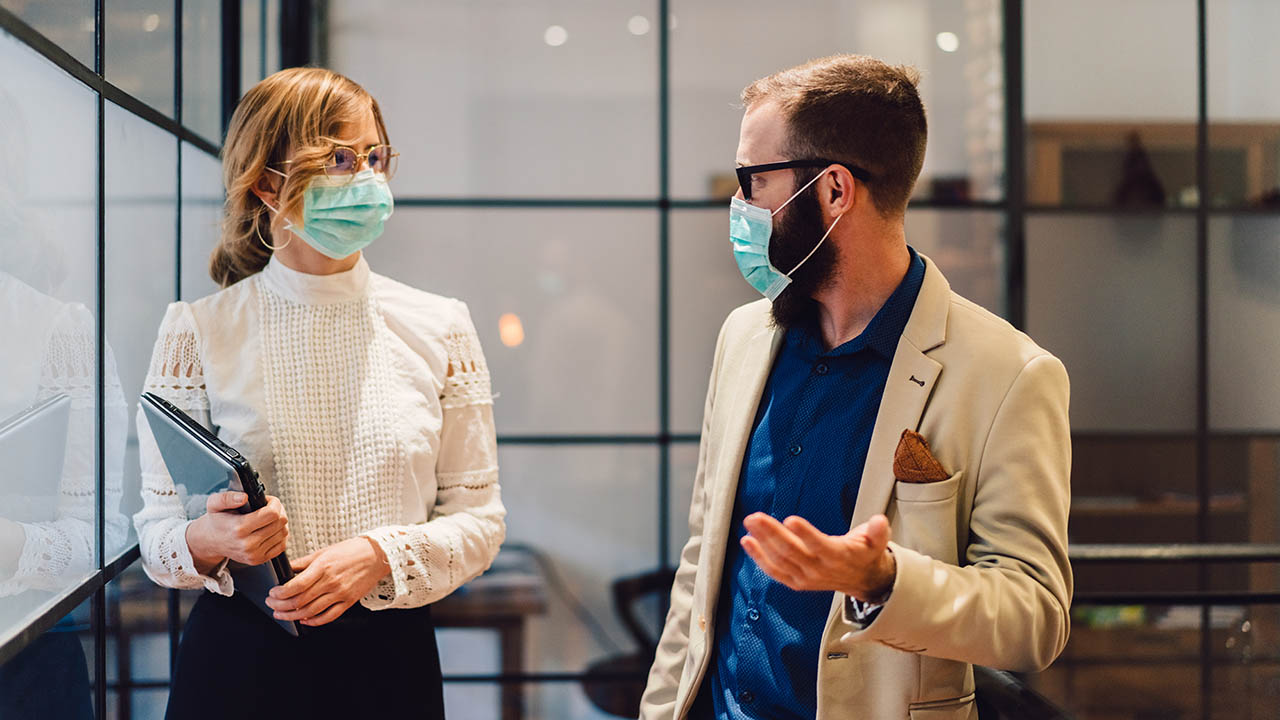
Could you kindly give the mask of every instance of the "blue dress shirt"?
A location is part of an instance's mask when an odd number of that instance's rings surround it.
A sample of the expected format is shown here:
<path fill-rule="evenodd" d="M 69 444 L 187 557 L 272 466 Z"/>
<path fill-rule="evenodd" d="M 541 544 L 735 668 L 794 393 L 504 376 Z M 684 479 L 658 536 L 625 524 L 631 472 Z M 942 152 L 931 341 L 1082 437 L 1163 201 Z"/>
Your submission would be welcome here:
<path fill-rule="evenodd" d="M 875 421 L 897 344 L 914 306 L 925 272 L 924 262 L 912 248 L 909 269 L 901 283 L 858 337 L 827 351 L 819 333 L 798 327 L 788 330 L 764 390 L 744 456 L 733 514 L 733 529 L 726 550 L 725 574 L 718 606 L 715 645 L 708 681 L 703 682 L 698 707 L 713 708 L 716 720 L 814 718 L 819 647 L 832 599 L 831 592 L 796 592 L 768 577 L 740 547 L 745 516 L 760 511 L 780 520 L 792 515 L 802 516 L 827 535 L 841 535 L 848 532 Z"/>

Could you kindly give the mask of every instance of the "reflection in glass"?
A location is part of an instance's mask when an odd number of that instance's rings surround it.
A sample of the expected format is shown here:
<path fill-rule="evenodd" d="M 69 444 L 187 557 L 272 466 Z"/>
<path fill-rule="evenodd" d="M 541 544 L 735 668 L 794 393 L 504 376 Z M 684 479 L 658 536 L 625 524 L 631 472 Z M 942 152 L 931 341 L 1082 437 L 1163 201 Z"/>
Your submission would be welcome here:
<path fill-rule="evenodd" d="M 487 355 L 498 400 L 494 405 L 500 434 L 601 433 L 654 433 L 657 428 L 657 292 L 656 211 L 610 210 L 441 210 L 400 207 L 388 222 L 386 234 L 366 251 L 372 269 L 415 287 L 467 301 Z M 524 339 L 512 347 L 502 342 L 500 320 L 509 313 L 518 315 Z"/>
<path fill-rule="evenodd" d="M 126 417 L 133 417 L 149 364 L 156 333 L 168 303 L 175 299 L 176 231 L 177 200 L 175 183 L 177 144 L 171 135 L 108 101 L 104 116 L 106 212 L 105 219 L 106 250 L 105 254 L 106 338 L 118 355 L 121 385 L 129 406 Z M 122 514 L 127 517 L 141 509 L 141 485 L 135 426 L 126 422 L 118 428 L 107 425 L 107 432 L 127 435 Z M 133 524 L 127 522 L 128 540 L 106 546 L 105 553 L 108 560 L 137 540 Z"/>
<path fill-rule="evenodd" d="M 8 149 L 0 158 L 0 338 L 0 377 L 0 466 L 7 468 L 0 480 L 0 637 L 7 636 L 61 592 L 83 580 L 98 567 L 97 514 L 99 501 L 104 504 L 106 540 L 118 545 L 124 538 L 125 522 L 119 511 L 123 454 L 124 403 L 111 348 L 104 348 L 106 419 L 103 436 L 105 497 L 98 498 L 97 427 L 98 363 L 97 324 L 90 307 L 96 304 L 96 127 L 93 94 L 8 36 L 0 36 L 0 58 L 7 71 L 0 76 L 0 146 Z M 31 154 L 33 147 L 44 149 L 39 162 Z M 65 118 L 61 123 L 44 122 L 49 117 Z"/>
<path fill-rule="evenodd" d="M 0 667 L 0 718 L 51 720 L 93 720 L 95 716 L 92 695 L 93 682 L 90 659 L 94 652 L 94 635 L 90 600 L 86 600 L 49 630 L 32 641 Z"/>
<path fill-rule="evenodd" d="M 1000 3 L 994 0 L 878 0 L 854 2 L 839 0 L 781 4 L 762 1 L 679 0 L 670 4 L 677 22 L 671 36 L 672 129 L 672 192 L 682 198 L 727 198 L 736 190 L 733 169 L 741 115 L 739 93 L 749 82 L 810 59 L 841 52 L 855 52 L 916 66 L 924 75 L 919 89 L 930 121 L 928 149 L 914 198 L 951 202 L 998 199 L 1003 196 L 1004 97 Z M 956 43 L 952 52 L 938 45 L 939 33 L 951 33 Z M 951 48 L 949 36 L 942 43 Z"/>

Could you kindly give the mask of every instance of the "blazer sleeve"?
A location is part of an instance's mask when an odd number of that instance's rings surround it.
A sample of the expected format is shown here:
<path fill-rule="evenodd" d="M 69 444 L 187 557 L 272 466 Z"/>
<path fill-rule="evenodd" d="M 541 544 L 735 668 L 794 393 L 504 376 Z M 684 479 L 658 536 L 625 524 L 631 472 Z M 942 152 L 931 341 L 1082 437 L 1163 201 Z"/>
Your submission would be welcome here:
<path fill-rule="evenodd" d="M 1068 636 L 1072 575 L 1067 552 L 1067 526 L 1070 492 L 1069 383 L 1062 362 L 1046 353 L 1030 360 L 1015 378 L 992 422 L 981 458 L 964 567 L 953 566 L 891 542 L 898 569 L 892 592 L 875 622 L 860 630 L 850 622 L 842 639 L 847 642 L 878 642 L 910 652 L 1015 671 L 1039 671 L 1049 666 L 1064 649 Z"/>
<path fill-rule="evenodd" d="M 690 537 L 682 550 L 671 593 L 669 609 L 641 701 L 640 720 L 672 720 L 675 716 L 676 697 L 688 652 L 693 590 L 702 550 L 703 519 L 706 502 L 706 465 L 718 377 L 729 320 L 722 327 L 717 342 L 704 410 L 699 455 L 690 509 L 689 522 Z"/>

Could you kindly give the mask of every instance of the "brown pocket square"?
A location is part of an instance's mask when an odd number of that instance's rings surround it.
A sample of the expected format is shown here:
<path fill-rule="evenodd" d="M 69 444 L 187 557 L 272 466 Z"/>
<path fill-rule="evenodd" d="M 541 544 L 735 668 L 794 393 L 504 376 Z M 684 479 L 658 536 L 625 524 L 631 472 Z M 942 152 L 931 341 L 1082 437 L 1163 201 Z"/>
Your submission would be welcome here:
<path fill-rule="evenodd" d="M 899 481 L 913 483 L 926 483 L 944 481 L 950 476 L 933 455 L 927 442 L 921 434 L 908 429 L 903 432 L 894 455 L 893 468 L 895 478 Z"/>

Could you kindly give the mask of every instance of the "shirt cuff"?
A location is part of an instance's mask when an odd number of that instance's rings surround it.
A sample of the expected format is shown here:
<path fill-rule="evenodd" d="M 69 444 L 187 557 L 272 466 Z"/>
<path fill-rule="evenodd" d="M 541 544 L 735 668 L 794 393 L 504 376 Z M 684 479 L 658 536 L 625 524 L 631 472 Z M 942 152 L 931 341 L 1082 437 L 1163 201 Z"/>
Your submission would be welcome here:
<path fill-rule="evenodd" d="M 865 602 L 846 595 L 846 616 L 849 621 L 861 629 L 866 629 L 878 617 L 889 597 L 888 593 L 878 602 Z"/>

